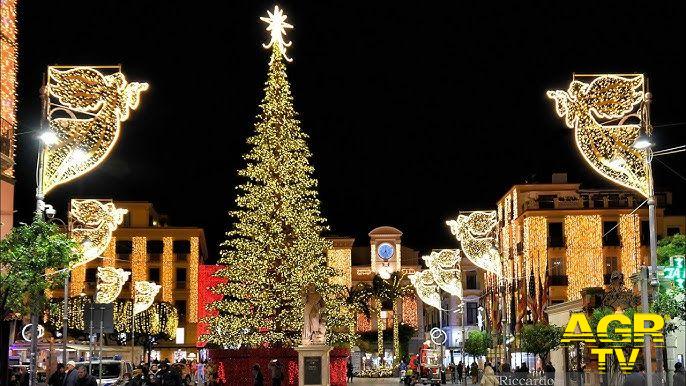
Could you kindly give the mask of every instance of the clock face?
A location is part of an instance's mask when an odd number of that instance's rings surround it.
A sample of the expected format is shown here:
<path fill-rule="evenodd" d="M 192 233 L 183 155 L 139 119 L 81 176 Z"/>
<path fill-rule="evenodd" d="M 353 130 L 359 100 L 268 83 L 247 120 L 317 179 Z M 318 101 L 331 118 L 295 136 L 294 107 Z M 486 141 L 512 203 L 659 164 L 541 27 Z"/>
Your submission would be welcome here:
<path fill-rule="evenodd" d="M 388 260 L 393 256 L 394 252 L 394 246 L 389 243 L 383 243 L 379 245 L 377 252 L 379 257 L 384 260 Z"/>

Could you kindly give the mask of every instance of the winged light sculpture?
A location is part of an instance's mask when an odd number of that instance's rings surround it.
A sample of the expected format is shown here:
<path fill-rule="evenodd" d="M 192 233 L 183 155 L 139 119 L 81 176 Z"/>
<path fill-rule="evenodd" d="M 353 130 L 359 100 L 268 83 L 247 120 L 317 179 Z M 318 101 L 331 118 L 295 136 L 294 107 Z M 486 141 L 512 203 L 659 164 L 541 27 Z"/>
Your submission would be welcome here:
<path fill-rule="evenodd" d="M 108 267 L 98 267 L 97 280 L 98 278 L 97 290 L 95 300 L 96 298 L 96 303 L 111 303 L 115 301 L 119 295 L 125 282 L 127 281 L 131 273 L 120 268 Z"/>
<path fill-rule="evenodd" d="M 161 287 L 161 286 L 153 282 L 143 281 L 138 281 L 134 283 L 135 292 L 134 295 L 133 312 L 134 316 L 135 315 L 148 309 L 152 304 Z"/>
<path fill-rule="evenodd" d="M 585 160 L 593 169 L 606 178 L 625 187 L 635 190 L 646 197 L 650 197 L 650 168 L 647 150 L 634 149 L 633 145 L 640 134 L 640 126 L 636 124 L 626 124 L 624 119 L 633 116 L 641 118 L 642 109 L 638 107 L 644 100 L 644 75 L 622 76 L 606 74 L 595 77 L 589 82 L 573 80 L 566 91 L 562 90 L 548 91 L 547 96 L 555 101 L 555 107 L 557 115 L 565 118 L 566 126 L 574 130 L 576 145 Z"/>
<path fill-rule="evenodd" d="M 435 282 L 439 288 L 454 296 L 463 298 L 463 289 L 461 279 L 461 271 L 459 265 L 461 259 L 459 250 L 447 249 L 437 251 L 433 251 L 430 255 L 421 257 L 426 262 Z"/>
<path fill-rule="evenodd" d="M 79 244 L 82 248 L 82 257 L 76 262 L 72 264 L 72 268 L 90 261 L 101 256 L 108 246 L 111 240 L 112 233 L 123 220 L 123 216 L 129 211 L 127 209 L 117 208 L 110 202 L 104 202 L 93 199 L 73 199 L 71 202 L 71 209 L 70 214 L 73 221 L 71 228 L 71 238 Z"/>
<path fill-rule="evenodd" d="M 408 276 L 412 284 L 415 288 L 418 296 L 423 302 L 440 310 L 441 308 L 441 299 L 438 286 L 434 279 L 433 275 L 428 269 L 423 271 L 417 272 Z"/>
<path fill-rule="evenodd" d="M 42 193 L 45 194 L 56 186 L 85 174 L 94 168 L 105 159 L 114 146 L 119 136 L 122 122 L 128 118 L 130 110 L 138 107 L 140 100 L 140 93 L 148 89 L 148 83 L 128 82 L 120 71 L 106 76 L 98 69 L 91 67 L 70 67 L 65 69 L 52 66 L 48 68 L 46 91 L 48 101 L 47 114 L 50 127 L 58 139 L 57 143 L 46 148 L 43 153 Z"/>
<path fill-rule="evenodd" d="M 477 266 L 499 277 L 502 277 L 502 268 L 500 255 L 496 246 L 497 241 L 496 234 L 497 216 L 496 211 L 476 211 L 466 215 L 459 215 L 457 219 L 446 221 L 446 223 L 450 228 L 452 233 L 461 244 L 461 250 L 469 260 Z"/>

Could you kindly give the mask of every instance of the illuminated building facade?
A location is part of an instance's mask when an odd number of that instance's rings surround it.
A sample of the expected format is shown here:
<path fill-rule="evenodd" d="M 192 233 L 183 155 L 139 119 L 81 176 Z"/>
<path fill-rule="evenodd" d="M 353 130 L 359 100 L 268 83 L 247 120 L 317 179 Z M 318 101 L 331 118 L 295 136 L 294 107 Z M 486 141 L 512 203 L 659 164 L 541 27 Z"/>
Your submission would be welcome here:
<path fill-rule="evenodd" d="M 179 328 L 175 342 L 159 341 L 153 348 L 153 357 L 173 359 L 183 357 L 192 353 L 197 354 L 196 344 L 197 338 L 196 330 L 198 321 L 198 291 L 200 267 L 207 257 L 207 247 L 203 229 L 195 227 L 176 227 L 168 225 L 166 217 L 157 213 L 150 202 L 128 202 L 114 201 L 116 208 L 128 209 L 122 223 L 114 233 L 109 247 L 105 252 L 102 259 L 97 259 L 72 270 L 72 277 L 70 285 L 70 296 L 77 296 L 82 293 L 91 296 L 96 290 L 97 266 L 109 266 L 123 269 L 131 272 L 131 277 L 122 290 L 119 298 L 130 299 L 132 282 L 144 280 L 155 282 L 162 286 L 155 299 L 156 302 L 168 302 L 177 308 L 179 316 Z M 62 291 L 53 291 L 53 297 L 62 298 Z"/>
<path fill-rule="evenodd" d="M 506 283 L 505 311 L 512 331 L 519 331 L 525 321 L 547 321 L 547 306 L 580 299 L 583 288 L 608 286 L 611 272 L 618 271 L 624 275 L 625 284 L 630 286 L 630 276 L 649 260 L 648 206 L 636 209 L 644 200 L 640 195 L 628 190 L 598 190 L 582 189 L 578 183 L 568 183 L 566 173 L 554 174 L 551 183 L 515 185 L 497 203 L 499 226 L 499 247 L 505 265 Z M 686 217 L 665 215 L 672 201 L 671 193 L 657 193 L 657 232 L 659 237 L 685 232 Z M 487 284 L 489 292 L 498 293 L 498 280 L 490 280 Z M 491 308 L 488 313 L 495 315 L 499 312 Z"/>
<path fill-rule="evenodd" d="M 0 4 L 0 51 L 0 238 L 9 232 L 13 224 L 14 171 L 15 137 L 15 132 L 17 124 L 16 116 L 17 96 L 17 74 L 18 68 L 17 17 L 16 12 L 17 0 L 2 0 Z"/>

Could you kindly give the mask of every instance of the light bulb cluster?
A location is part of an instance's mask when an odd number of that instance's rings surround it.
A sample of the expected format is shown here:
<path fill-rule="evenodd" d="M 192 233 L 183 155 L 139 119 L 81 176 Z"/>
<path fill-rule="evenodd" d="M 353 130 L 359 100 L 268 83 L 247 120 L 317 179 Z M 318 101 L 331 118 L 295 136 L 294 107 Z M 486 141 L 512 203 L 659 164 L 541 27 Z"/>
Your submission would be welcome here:
<path fill-rule="evenodd" d="M 408 325 L 414 328 L 418 328 L 418 307 L 416 298 L 413 296 L 407 296 L 402 298 L 402 319 L 403 323 Z"/>
<path fill-rule="evenodd" d="M 131 273 L 120 268 L 108 267 L 98 267 L 97 277 L 98 281 L 97 287 L 96 298 L 96 303 L 111 303 L 115 301 L 119 295 L 125 282 L 127 281 Z"/>
<path fill-rule="evenodd" d="M 627 288 L 631 288 L 631 276 L 638 271 L 641 264 L 640 224 L 640 220 L 638 214 L 626 214 L 619 217 L 619 232 L 622 247 L 621 252 L 621 269 L 624 279 L 624 284 Z"/>
<path fill-rule="evenodd" d="M 567 127 L 574 129 L 577 148 L 589 165 L 601 175 L 614 182 L 638 192 L 647 197 L 651 195 L 650 172 L 647 150 L 634 148 L 633 145 L 642 131 L 638 124 L 621 124 L 621 119 L 633 115 L 641 115 L 641 105 L 644 99 L 644 75 L 622 76 L 607 74 L 595 77 L 589 82 L 573 80 L 566 91 L 562 90 L 547 91 L 548 97 L 554 100 L 558 117 L 564 117 Z"/>
<path fill-rule="evenodd" d="M 188 269 L 188 287 L 189 291 L 188 304 L 187 318 L 190 323 L 194 323 L 198 322 L 198 307 L 199 287 L 198 289 L 199 281 L 199 265 L 200 261 L 199 246 L 199 237 L 191 237 L 190 242 L 190 257 Z"/>
<path fill-rule="evenodd" d="M 161 300 L 164 302 L 173 302 L 174 276 L 174 267 L 173 263 L 174 259 L 173 248 L 173 237 L 163 237 L 162 269 L 161 276 L 161 282 L 162 290 Z"/>
<path fill-rule="evenodd" d="M 351 248 L 336 248 L 334 247 L 327 250 L 327 264 L 336 271 L 337 275 L 334 277 L 329 279 L 331 283 L 349 288 L 352 284 L 351 254 Z"/>
<path fill-rule="evenodd" d="M 146 237 L 133 237 L 132 240 L 131 265 L 132 273 L 132 283 L 147 280 L 147 241 Z"/>
<path fill-rule="evenodd" d="M 523 243 L 527 290 L 531 284 L 535 287 L 535 295 L 534 304 L 540 313 L 545 302 L 543 298 L 545 294 L 545 280 L 548 260 L 547 245 L 547 219 L 541 216 L 525 217 L 524 224 L 524 238 Z M 533 283 L 529 283 L 531 277 L 533 277 Z"/>
<path fill-rule="evenodd" d="M 145 281 L 135 281 L 134 284 L 135 293 L 134 291 L 134 300 L 133 311 L 134 315 L 144 311 L 151 306 L 161 287 L 159 284 L 153 282 Z"/>
<path fill-rule="evenodd" d="M 141 92 L 148 89 L 147 83 L 127 82 L 121 71 L 106 75 L 97 68 L 79 66 L 67 68 L 49 66 L 47 73 L 46 93 L 50 103 L 47 111 L 49 126 L 60 142 L 43 149 L 44 163 L 42 181 L 42 190 L 44 194 L 56 186 L 78 177 L 92 170 L 105 159 L 114 146 L 118 138 L 122 122 L 128 118 L 130 109 L 134 109 L 138 106 Z"/>
<path fill-rule="evenodd" d="M 568 278 L 567 300 L 575 300 L 580 298 L 582 289 L 590 287 L 601 287 L 603 283 L 603 277 L 602 222 L 600 215 L 567 215 L 564 220 L 564 232 L 566 240 L 566 270 Z"/>
<path fill-rule="evenodd" d="M 135 330 L 136 334 L 160 335 L 164 339 L 174 340 L 179 322 L 178 312 L 174 306 L 168 303 L 156 303 L 149 308 L 135 316 Z M 85 322 L 85 312 L 90 309 L 92 301 L 89 297 L 84 296 L 70 297 L 67 305 L 68 315 L 67 319 L 69 329 L 87 332 L 89 328 Z M 128 300 L 115 300 L 113 304 L 113 320 L 115 333 L 131 333 L 132 302 Z M 62 315 L 63 307 L 63 301 L 55 302 L 48 317 L 49 324 L 56 330 L 61 330 L 63 321 Z"/>

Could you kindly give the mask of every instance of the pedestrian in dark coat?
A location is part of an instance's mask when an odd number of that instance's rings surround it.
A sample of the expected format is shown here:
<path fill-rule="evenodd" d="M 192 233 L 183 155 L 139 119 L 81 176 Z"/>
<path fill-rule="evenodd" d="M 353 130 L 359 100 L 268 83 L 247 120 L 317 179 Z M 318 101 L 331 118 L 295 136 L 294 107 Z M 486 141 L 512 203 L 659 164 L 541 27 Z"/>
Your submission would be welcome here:
<path fill-rule="evenodd" d="M 677 362 L 674 366 L 675 369 L 673 377 L 673 381 L 672 385 L 675 386 L 685 386 L 685 378 L 684 367 L 682 363 L 681 362 Z"/>
<path fill-rule="evenodd" d="M 98 386 L 97 381 L 94 376 L 88 373 L 88 368 L 84 365 L 78 365 L 77 370 L 78 378 L 77 376 L 76 386 Z"/>
<path fill-rule="evenodd" d="M 258 364 L 254 364 L 252 369 L 253 377 L 253 386 L 264 386 L 264 377 Z"/>
<path fill-rule="evenodd" d="M 65 376 L 64 365 L 60 363 L 61 364 L 58 364 L 56 369 L 50 377 L 48 381 L 48 385 L 53 386 L 61 386 L 63 385 Z"/>

